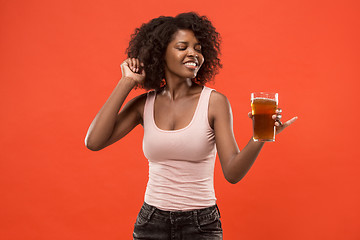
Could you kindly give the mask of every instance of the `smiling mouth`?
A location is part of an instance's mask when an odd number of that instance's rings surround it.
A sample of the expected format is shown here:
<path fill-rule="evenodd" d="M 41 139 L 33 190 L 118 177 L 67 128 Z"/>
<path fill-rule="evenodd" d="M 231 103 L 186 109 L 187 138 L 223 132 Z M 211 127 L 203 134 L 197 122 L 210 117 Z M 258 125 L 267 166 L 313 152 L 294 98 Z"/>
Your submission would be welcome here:
<path fill-rule="evenodd" d="M 188 62 L 184 63 L 185 67 L 191 70 L 196 70 L 198 68 L 198 64 L 195 62 Z"/>
<path fill-rule="evenodd" d="M 198 65 L 194 62 L 189 62 L 185 63 L 185 65 L 189 66 L 193 66 L 195 67 Z"/>

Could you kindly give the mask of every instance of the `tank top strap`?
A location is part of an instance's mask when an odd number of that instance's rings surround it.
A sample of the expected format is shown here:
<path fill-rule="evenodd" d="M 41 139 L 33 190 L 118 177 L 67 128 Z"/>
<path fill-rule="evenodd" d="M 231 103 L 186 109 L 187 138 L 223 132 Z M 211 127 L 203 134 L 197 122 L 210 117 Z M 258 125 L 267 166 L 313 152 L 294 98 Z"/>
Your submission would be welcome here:
<path fill-rule="evenodd" d="M 204 122 L 205 120 L 208 124 L 208 114 L 209 102 L 211 93 L 214 89 L 209 88 L 205 86 L 204 85 L 204 89 L 203 89 L 199 100 L 199 104 L 197 113 L 199 114 L 197 117 L 198 120 L 200 124 L 204 124 Z"/>
<path fill-rule="evenodd" d="M 144 108 L 144 113 L 143 115 L 144 127 L 146 123 L 147 124 L 151 123 L 153 116 L 153 112 L 155 97 L 155 91 L 153 90 L 148 92 L 147 91 L 147 95 Z"/>
<path fill-rule="evenodd" d="M 204 86 L 202 99 L 203 97 L 202 101 L 201 105 L 202 104 L 206 105 L 207 108 L 208 106 L 211 93 L 214 89 L 212 89 L 208 87 Z"/>

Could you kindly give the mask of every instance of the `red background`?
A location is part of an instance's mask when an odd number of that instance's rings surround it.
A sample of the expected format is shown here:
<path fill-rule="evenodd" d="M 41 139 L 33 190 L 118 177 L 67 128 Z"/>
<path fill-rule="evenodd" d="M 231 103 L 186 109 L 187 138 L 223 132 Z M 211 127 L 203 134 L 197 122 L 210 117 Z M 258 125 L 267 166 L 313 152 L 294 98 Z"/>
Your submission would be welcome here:
<path fill-rule="evenodd" d="M 101 1 L 44 1 L 15 1 L 1 1 L 0 16 L 1 89 L 0 148 L 0 234 L 2 239 L 53 240 L 131 239 L 134 221 L 142 203 L 147 179 L 147 162 L 142 152 L 142 128 L 138 127 L 123 140 L 99 152 L 91 152 L 84 147 L 84 139 L 89 125 L 121 77 L 119 66 L 125 57 L 124 52 L 133 30 L 142 23 L 161 15 L 170 15 L 193 10 L 209 17 L 222 35 L 222 61 L 224 66 L 212 87 L 226 95 L 231 102 L 234 116 L 234 131 L 240 148 L 244 147 L 251 135 L 251 122 L 246 115 L 250 109 L 250 93 L 254 91 L 279 91 L 279 102 L 284 111 L 284 120 L 297 115 L 300 119 L 277 137 L 276 143 L 267 144 L 247 176 L 239 184 L 231 185 L 224 179 L 217 159 L 215 174 L 215 187 L 222 218 L 225 239 L 273 239 L 279 240 L 328 239 L 360 239 L 359 221 L 360 213 L 359 156 L 358 145 L 359 135 L 358 114 L 359 100 L 359 2 L 346 0 L 318 1 L 311 0 L 247 1 L 187 1 L 175 2 L 159 0 L 145 2 L 113 0 Z M 130 98 L 140 94 L 142 90 L 132 91 Z"/>

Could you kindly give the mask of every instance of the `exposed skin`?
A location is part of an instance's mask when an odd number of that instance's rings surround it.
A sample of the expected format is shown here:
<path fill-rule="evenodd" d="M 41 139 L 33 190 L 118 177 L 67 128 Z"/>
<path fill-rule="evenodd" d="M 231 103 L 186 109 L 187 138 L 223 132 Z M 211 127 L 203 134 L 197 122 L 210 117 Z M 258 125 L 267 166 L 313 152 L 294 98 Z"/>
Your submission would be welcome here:
<path fill-rule="evenodd" d="M 165 54 L 165 73 L 166 87 L 157 94 L 154 105 L 154 116 L 157 127 L 164 130 L 176 130 L 186 127 L 190 122 L 193 116 L 203 87 L 191 81 L 205 60 L 201 52 L 201 46 L 191 30 L 178 30 L 169 44 Z M 121 139 L 139 124 L 143 124 L 143 116 L 146 94 L 140 95 L 131 100 L 121 109 L 125 99 L 134 87 L 145 79 L 145 74 L 138 59 L 132 58 L 124 61 L 121 65 L 122 77 L 106 102 L 95 117 L 89 128 L 85 141 L 86 146 L 91 150 L 96 151 L 104 148 Z M 216 145 L 224 176 L 231 183 L 235 184 L 243 178 L 251 167 L 263 146 L 265 142 L 256 142 L 251 139 L 245 147 L 240 151 L 236 142 L 233 131 L 233 121 L 230 103 L 223 94 L 213 91 L 210 97 L 208 118 L 210 126 L 214 129 Z M 281 111 L 274 115 L 277 135 L 297 119 L 296 116 L 280 125 Z M 195 62 L 197 66 L 186 66 L 184 62 Z M 252 117 L 250 112 L 248 117 Z"/>

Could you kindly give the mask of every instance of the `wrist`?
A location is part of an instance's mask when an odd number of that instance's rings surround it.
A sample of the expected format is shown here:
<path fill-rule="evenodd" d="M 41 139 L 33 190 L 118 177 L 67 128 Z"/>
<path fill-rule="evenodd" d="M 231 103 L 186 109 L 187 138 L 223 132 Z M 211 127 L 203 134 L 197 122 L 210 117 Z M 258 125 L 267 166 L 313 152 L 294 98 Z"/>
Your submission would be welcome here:
<path fill-rule="evenodd" d="M 137 83 L 133 78 L 129 77 L 122 77 L 120 81 L 120 82 L 124 84 L 128 87 L 133 88 L 137 85 Z"/>

